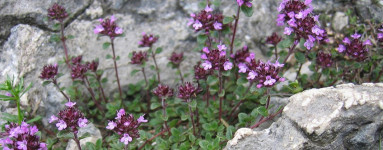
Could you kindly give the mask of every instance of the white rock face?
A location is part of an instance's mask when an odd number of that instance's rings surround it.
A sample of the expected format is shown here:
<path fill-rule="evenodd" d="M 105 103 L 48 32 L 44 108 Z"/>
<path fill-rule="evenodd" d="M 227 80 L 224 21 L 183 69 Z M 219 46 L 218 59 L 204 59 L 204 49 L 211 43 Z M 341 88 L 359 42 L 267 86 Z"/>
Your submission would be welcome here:
<path fill-rule="evenodd" d="M 286 105 L 280 118 L 268 128 L 260 131 L 254 131 L 250 129 L 241 129 L 237 131 L 234 138 L 228 142 L 226 149 L 230 150 L 235 149 L 284 149 L 288 150 L 303 149 L 378 149 L 379 135 L 382 131 L 383 123 L 383 112 L 382 105 L 383 87 L 378 84 L 365 84 L 361 85 L 345 84 L 340 85 L 335 88 L 331 87 L 318 89 L 307 90 L 292 96 L 289 99 L 290 102 Z"/>

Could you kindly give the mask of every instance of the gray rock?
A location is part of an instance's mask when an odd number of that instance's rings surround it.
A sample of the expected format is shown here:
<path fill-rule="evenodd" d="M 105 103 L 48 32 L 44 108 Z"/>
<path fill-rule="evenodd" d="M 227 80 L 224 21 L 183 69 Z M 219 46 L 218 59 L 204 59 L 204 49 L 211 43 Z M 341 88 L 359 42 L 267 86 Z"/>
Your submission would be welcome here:
<path fill-rule="evenodd" d="M 336 12 L 333 18 L 332 25 L 332 26 L 334 30 L 339 32 L 340 31 L 346 26 L 348 25 L 348 17 L 345 13 L 341 12 Z"/>
<path fill-rule="evenodd" d="M 379 138 L 382 133 L 383 121 L 383 100 L 381 99 L 383 90 L 382 84 L 365 84 L 361 85 L 343 84 L 335 88 L 331 87 L 319 89 L 313 89 L 294 95 L 289 98 L 290 102 L 286 105 L 280 118 L 268 128 L 260 131 L 256 131 L 249 129 L 242 129 L 238 130 L 233 139 L 228 142 L 226 149 L 230 150 L 235 149 L 319 149 L 377 149 L 379 145 Z"/>
<path fill-rule="evenodd" d="M 80 128 L 80 129 L 78 133 L 78 137 L 80 137 L 84 135 L 85 133 L 89 133 L 90 135 L 90 136 L 80 140 L 80 145 L 82 149 L 85 149 L 85 146 L 87 142 L 96 143 L 98 139 L 102 139 L 102 136 L 100 130 L 94 126 L 95 125 L 91 123 L 86 126 L 87 127 Z M 71 139 L 70 141 L 69 139 L 68 146 L 67 144 L 66 150 L 78 150 L 78 146 L 77 145 L 73 139 Z"/>

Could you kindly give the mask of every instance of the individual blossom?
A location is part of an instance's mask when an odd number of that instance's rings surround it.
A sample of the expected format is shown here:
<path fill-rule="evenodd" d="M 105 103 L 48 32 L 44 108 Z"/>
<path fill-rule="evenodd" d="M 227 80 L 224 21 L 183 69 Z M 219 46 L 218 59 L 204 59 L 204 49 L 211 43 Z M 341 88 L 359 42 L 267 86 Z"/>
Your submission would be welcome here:
<path fill-rule="evenodd" d="M 282 81 L 286 80 L 278 75 L 283 65 L 278 62 L 278 59 L 275 63 L 267 62 L 257 61 L 253 58 L 250 63 L 249 62 L 247 66 L 248 68 L 248 74 L 247 78 L 250 82 L 254 82 L 257 83 L 257 88 L 266 87 L 270 87 L 274 86 L 277 82 L 284 82 Z"/>
<path fill-rule="evenodd" d="M 108 126 L 106 127 L 108 130 L 112 130 L 115 131 L 119 136 L 120 134 L 120 142 L 124 143 L 126 145 L 134 139 L 132 138 L 138 138 L 140 137 L 138 129 L 142 122 L 143 123 L 149 121 L 144 119 L 144 116 L 140 116 L 137 120 L 135 120 L 132 114 L 128 115 L 126 114 L 124 109 L 120 109 L 117 114 L 117 116 L 115 119 L 115 121 L 109 121 Z"/>
<path fill-rule="evenodd" d="M 179 65 L 183 60 L 183 53 L 182 52 L 180 53 L 173 52 L 170 58 L 169 59 L 172 64 L 176 66 L 180 66 Z"/>
<path fill-rule="evenodd" d="M 73 65 L 81 64 L 82 60 L 82 55 L 78 55 L 80 56 L 74 57 L 72 58 L 71 61 Z"/>
<path fill-rule="evenodd" d="M 81 111 L 76 108 L 75 107 L 76 103 L 70 101 L 65 104 L 66 106 L 66 108 L 65 109 L 60 111 L 57 116 L 53 115 L 51 117 L 49 121 L 49 123 L 53 123 L 57 121 L 56 126 L 58 129 L 59 130 L 64 130 L 68 129 L 69 131 L 77 134 L 79 128 L 85 127 L 87 125 L 88 121 L 84 116 Z"/>
<path fill-rule="evenodd" d="M 56 3 L 52 6 L 52 7 L 48 9 L 48 17 L 52 20 L 58 20 L 59 22 L 63 22 L 63 20 L 65 20 L 68 16 L 68 14 L 64 7 L 61 6 Z"/>
<path fill-rule="evenodd" d="M 252 7 L 252 3 L 250 2 L 253 0 L 237 0 L 237 4 L 240 6 L 243 6 L 241 5 L 245 4 L 245 6 L 250 7 L 248 8 Z"/>
<path fill-rule="evenodd" d="M 201 62 L 198 62 L 194 67 L 194 75 L 195 79 L 200 80 L 206 80 L 208 75 L 212 74 L 211 73 L 211 71 L 210 70 L 206 70 L 203 68 L 199 66 L 201 66 Z"/>
<path fill-rule="evenodd" d="M 158 36 L 154 36 L 153 34 L 146 34 L 145 32 L 143 33 L 142 34 L 142 38 L 139 42 L 138 45 L 139 43 L 139 47 L 152 47 L 153 44 L 157 42 L 159 38 Z"/>
<path fill-rule="evenodd" d="M 21 125 L 15 124 L 17 123 L 12 123 L 5 125 L 5 132 L 1 133 L 0 134 L 2 136 L 0 139 L 0 144 L 3 148 L 5 150 L 17 149 L 18 150 L 47 150 L 46 144 L 42 142 L 40 142 L 40 137 L 35 134 L 39 131 L 38 130 L 36 126 L 32 126 L 26 123 L 27 122 L 22 122 Z"/>
<path fill-rule="evenodd" d="M 318 20 L 319 16 L 312 14 L 313 8 L 311 4 L 311 0 L 307 0 L 303 1 L 299 0 L 283 0 L 278 9 L 279 13 L 277 20 L 277 25 L 281 26 L 282 25 L 287 24 L 284 30 L 284 34 L 290 35 L 294 32 L 296 36 L 295 39 L 299 41 L 301 38 L 305 39 L 304 46 L 310 50 L 317 42 L 320 43 L 327 42 L 328 40 L 326 31 L 322 29 L 318 26 Z"/>
<path fill-rule="evenodd" d="M 83 79 L 85 76 L 86 71 L 87 73 L 88 67 L 88 66 L 84 64 L 79 64 L 72 66 L 71 71 L 71 78 L 74 79 Z"/>
<path fill-rule="evenodd" d="M 92 72 L 96 72 L 98 68 L 99 62 L 97 61 L 93 61 L 95 60 L 91 61 L 93 62 L 87 63 L 87 67 L 89 71 L 90 69 Z"/>
<path fill-rule="evenodd" d="M 188 100 L 193 97 L 199 92 L 198 88 L 193 86 L 190 82 L 187 82 L 183 85 L 179 86 L 178 91 L 179 89 L 178 98 L 180 98 L 184 100 Z"/>
<path fill-rule="evenodd" d="M 272 44 L 273 46 L 277 46 L 277 44 L 282 40 L 282 36 L 281 38 L 275 31 L 271 36 L 267 37 L 266 43 L 268 44 Z"/>
<path fill-rule="evenodd" d="M 344 43 L 340 44 L 339 43 L 338 52 L 343 53 L 348 56 L 355 60 L 360 62 L 366 59 L 368 56 L 369 49 L 367 47 L 369 44 L 370 46 L 372 45 L 370 40 L 368 39 L 364 41 L 361 40 L 361 35 L 360 35 L 356 33 L 352 35 L 351 38 L 347 37 L 344 38 L 342 42 Z"/>
<path fill-rule="evenodd" d="M 115 21 L 116 21 L 116 18 L 113 16 L 112 16 L 109 18 L 101 19 L 100 17 L 99 22 L 101 23 L 94 28 L 94 32 L 95 34 L 99 34 L 103 35 L 108 36 L 111 38 L 118 37 L 116 36 L 121 36 L 123 33 L 123 29 L 120 27 L 118 27 Z"/>
<path fill-rule="evenodd" d="M 155 90 L 154 89 L 153 93 L 160 98 L 162 98 L 166 99 L 166 98 L 174 96 L 173 95 L 173 89 L 166 85 L 159 84 Z"/>
<path fill-rule="evenodd" d="M 330 53 L 325 53 L 321 51 L 321 52 L 318 53 L 316 59 L 316 63 L 324 68 L 330 67 L 333 63 L 333 61 Z"/>
<path fill-rule="evenodd" d="M 147 52 L 141 52 L 143 51 L 138 52 L 134 51 L 132 53 L 131 63 L 130 61 L 131 64 L 136 64 L 141 65 L 147 61 L 148 60 L 147 56 Z"/>
<path fill-rule="evenodd" d="M 47 80 L 52 79 L 54 79 L 58 73 L 58 65 L 56 64 L 54 65 L 50 65 L 44 66 L 40 76 L 39 78 Z"/>
<path fill-rule="evenodd" d="M 201 58 L 205 61 L 200 65 L 206 70 L 211 70 L 209 69 L 220 70 L 228 70 L 232 69 L 232 65 L 233 65 L 226 56 L 226 52 L 225 50 L 227 49 L 225 45 L 221 45 L 221 44 L 217 46 L 218 49 L 209 50 L 207 47 L 203 48 L 203 53 L 201 56 Z"/>
<path fill-rule="evenodd" d="M 192 17 L 189 20 L 188 26 L 189 26 L 193 27 L 195 31 L 198 31 L 205 30 L 206 33 L 209 33 L 211 31 L 218 31 L 223 29 L 226 25 L 223 24 L 223 17 L 222 13 L 215 13 L 211 7 L 207 5 L 203 11 L 202 9 L 199 13 L 195 14 L 193 12 L 190 16 Z"/>

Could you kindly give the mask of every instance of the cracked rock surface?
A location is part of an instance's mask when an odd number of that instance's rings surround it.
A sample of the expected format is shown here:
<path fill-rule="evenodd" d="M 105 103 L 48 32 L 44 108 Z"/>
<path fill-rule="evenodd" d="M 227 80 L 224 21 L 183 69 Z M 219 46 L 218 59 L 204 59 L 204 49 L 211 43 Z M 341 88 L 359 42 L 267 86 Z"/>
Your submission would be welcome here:
<path fill-rule="evenodd" d="M 286 105 L 280 118 L 268 128 L 260 131 L 255 131 L 251 129 L 245 128 L 240 129 L 235 133 L 235 137 L 227 143 L 226 150 L 247 150 L 263 149 L 272 150 L 286 149 L 285 150 L 305 149 L 326 150 L 324 149 L 351 150 L 369 150 L 378 149 L 379 143 L 379 138 L 382 133 L 383 123 L 383 84 L 366 84 L 361 85 L 345 84 L 334 87 L 307 90 L 301 93 L 293 95 L 289 99 L 289 103 Z"/>

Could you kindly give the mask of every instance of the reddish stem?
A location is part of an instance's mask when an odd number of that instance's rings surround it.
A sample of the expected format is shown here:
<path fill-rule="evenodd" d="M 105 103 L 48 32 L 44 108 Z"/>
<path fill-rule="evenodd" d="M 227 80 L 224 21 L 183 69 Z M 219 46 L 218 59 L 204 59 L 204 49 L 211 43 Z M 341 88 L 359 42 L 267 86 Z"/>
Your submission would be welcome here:
<path fill-rule="evenodd" d="M 139 147 L 138 150 L 141 150 L 146 144 L 154 139 L 159 136 L 162 135 L 170 129 L 166 129 L 164 130 L 163 130 L 159 133 L 149 139 L 144 142 L 144 144 Z"/>
<path fill-rule="evenodd" d="M 246 99 L 242 99 L 230 112 L 229 118 L 233 117 L 233 115 L 236 110 L 245 100 Z M 248 93 L 253 84 L 253 82 L 250 82 L 250 84 L 248 88 L 244 94 L 243 96 L 246 96 Z"/>
<path fill-rule="evenodd" d="M 192 123 L 193 129 L 193 135 L 196 136 L 196 130 L 195 132 L 196 128 L 195 130 L 196 127 L 195 126 L 194 117 L 192 109 L 190 105 L 190 99 L 187 100 L 188 104 L 189 110 Z"/>
<path fill-rule="evenodd" d="M 96 101 L 95 95 L 91 87 L 90 88 L 90 83 L 87 77 L 85 76 L 83 79 L 84 84 L 88 90 L 91 95 L 92 99 L 96 105 L 97 108 L 101 111 L 103 110 L 101 106 L 97 100 Z"/>
<path fill-rule="evenodd" d="M 268 117 L 261 120 L 259 122 L 249 128 L 253 129 L 259 126 L 263 123 L 271 119 L 272 119 L 279 114 L 282 113 L 283 109 L 282 107 L 277 113 L 273 114 Z"/>
<path fill-rule="evenodd" d="M 236 34 L 237 27 L 239 19 L 240 10 L 240 6 L 238 6 L 237 15 L 236 16 L 234 28 L 232 39 L 230 45 L 230 54 L 233 54 L 233 50 L 234 42 Z"/>
<path fill-rule="evenodd" d="M 160 76 L 159 68 L 156 61 L 155 54 L 152 49 L 152 47 L 150 47 L 152 55 L 152 59 L 153 58 L 156 69 L 158 82 L 161 83 Z"/>
<path fill-rule="evenodd" d="M 111 42 L 111 44 L 113 55 L 114 66 L 116 75 L 117 82 L 119 91 L 120 99 L 121 97 L 121 103 L 122 101 L 122 90 L 120 85 L 120 81 L 119 79 L 117 66 L 115 53 L 114 42 L 114 38 L 110 38 Z"/>
<path fill-rule="evenodd" d="M 62 42 L 65 54 L 65 61 L 69 69 L 71 69 L 71 64 L 70 66 L 68 52 L 66 44 L 66 38 L 64 34 L 64 26 L 63 22 L 60 22 L 61 30 L 61 37 L 60 39 Z"/>
<path fill-rule="evenodd" d="M 75 132 L 73 132 L 74 136 L 74 140 L 76 143 L 79 149 L 80 150 L 82 150 L 79 139 L 78 138 L 77 133 Z"/>
<path fill-rule="evenodd" d="M 70 99 L 60 88 L 58 84 L 56 79 L 52 79 L 52 82 L 58 89 L 67 100 L 69 103 Z"/>
<path fill-rule="evenodd" d="M 99 74 L 98 76 L 96 72 L 94 72 L 98 83 L 99 85 L 99 90 L 101 91 L 101 95 L 105 103 L 109 102 L 108 101 L 105 95 L 104 89 L 103 89 L 101 81 L 101 77 Z"/>

